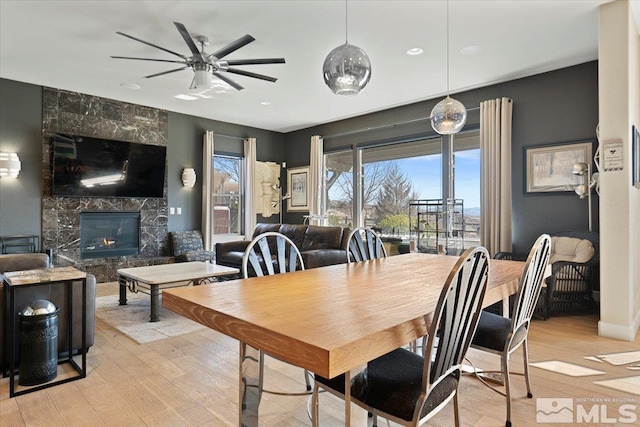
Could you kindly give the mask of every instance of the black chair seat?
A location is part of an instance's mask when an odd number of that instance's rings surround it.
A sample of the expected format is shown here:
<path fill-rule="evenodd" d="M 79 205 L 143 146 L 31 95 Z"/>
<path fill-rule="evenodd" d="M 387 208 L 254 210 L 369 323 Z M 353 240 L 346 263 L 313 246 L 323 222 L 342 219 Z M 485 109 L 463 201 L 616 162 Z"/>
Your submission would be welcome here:
<path fill-rule="evenodd" d="M 352 395 L 357 399 L 366 404 L 389 414 L 408 421 L 412 420 L 415 409 L 415 405 L 422 391 L 422 380 L 424 361 L 422 356 L 404 349 L 397 349 L 369 363 L 366 370 L 353 378 Z M 455 393 L 458 381 L 454 374 L 446 376 L 437 384 L 429 394 L 420 416 L 422 418 Z"/>
<path fill-rule="evenodd" d="M 511 331 L 511 319 L 485 311 L 483 310 L 471 345 L 477 347 L 482 347 L 499 352 L 503 351 L 507 342 L 508 337 Z M 526 338 L 526 326 L 524 326 L 517 330 L 514 337 L 511 341 L 511 348 L 516 347 L 520 342 Z"/>
<path fill-rule="evenodd" d="M 327 386 L 332 389 L 344 395 L 344 384 L 345 378 L 344 374 L 338 376 L 331 379 L 326 378 L 316 374 L 314 374 L 314 380 L 317 382 Z"/>
<path fill-rule="evenodd" d="M 510 332 L 511 323 L 511 319 L 502 316 L 487 312 L 483 310 L 474 336 L 472 341 L 472 345 L 479 346 L 497 351 L 503 351 L 507 341 L 508 336 Z"/>

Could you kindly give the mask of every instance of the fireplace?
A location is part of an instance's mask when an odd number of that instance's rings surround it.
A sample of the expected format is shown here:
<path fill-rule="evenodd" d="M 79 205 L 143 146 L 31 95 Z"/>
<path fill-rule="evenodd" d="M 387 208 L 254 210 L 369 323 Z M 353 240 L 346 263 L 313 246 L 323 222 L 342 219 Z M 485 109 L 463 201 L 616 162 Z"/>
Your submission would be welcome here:
<path fill-rule="evenodd" d="M 140 253 L 140 212 L 113 212 L 103 211 L 91 212 L 85 211 L 80 213 L 80 259 L 111 257 L 134 255 Z"/>

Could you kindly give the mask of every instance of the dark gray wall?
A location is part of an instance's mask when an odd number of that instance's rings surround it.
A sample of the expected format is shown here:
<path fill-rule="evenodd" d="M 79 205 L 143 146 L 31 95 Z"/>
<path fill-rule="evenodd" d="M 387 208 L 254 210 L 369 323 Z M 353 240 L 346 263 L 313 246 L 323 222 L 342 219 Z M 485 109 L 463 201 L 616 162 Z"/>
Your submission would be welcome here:
<path fill-rule="evenodd" d="M 587 228 L 587 204 L 572 193 L 557 195 L 524 195 L 523 154 L 524 147 L 595 138 L 595 130 L 598 120 L 597 61 L 457 94 L 455 98 L 461 101 L 470 109 L 478 106 L 481 101 L 504 96 L 514 100 L 513 127 L 513 233 L 515 250 L 527 250 L 540 233 Z M 201 151 L 203 132 L 207 130 L 226 135 L 257 138 L 257 158 L 263 161 L 287 162 L 288 167 L 309 165 L 309 138 L 316 134 L 324 136 L 427 117 L 439 98 L 336 122 L 317 126 L 286 134 L 282 134 L 169 112 L 168 179 L 168 206 L 183 207 L 183 216 L 169 216 L 168 230 L 199 228 L 201 221 L 201 181 L 192 189 L 183 188 L 180 177 L 183 167 L 195 167 L 199 182 L 202 176 Z M 0 121 L 0 146 L 6 150 L 15 138 L 19 140 L 23 169 L 20 178 L 10 186 L 0 182 L 0 234 L 40 233 L 40 215 L 41 173 L 39 169 L 42 100 L 40 87 L 0 79 Z M 427 120 L 325 141 L 326 149 L 402 136 L 432 132 Z M 218 136 L 216 140 L 216 151 L 242 153 L 242 141 Z M 284 213 L 284 222 L 302 222 L 302 213 Z M 594 230 L 598 230 L 598 196 L 593 196 Z M 479 122 L 477 109 L 469 112 L 468 126 Z M 286 187 L 286 172 L 283 168 L 281 183 Z"/>
<path fill-rule="evenodd" d="M 42 91 L 41 87 L 4 79 L 0 79 L 0 152 L 17 152 L 21 161 L 21 171 L 18 179 L 0 179 L 0 235 L 31 234 L 40 235 L 41 225 L 42 149 L 41 143 L 42 133 Z"/>
<path fill-rule="evenodd" d="M 595 131 L 598 121 L 598 76 L 597 61 L 588 63 L 461 93 L 454 96 L 469 109 L 478 107 L 481 101 L 502 97 L 509 97 L 514 101 L 513 114 L 512 147 L 513 229 L 514 250 L 525 251 L 532 245 L 538 235 L 544 232 L 551 233 L 564 230 L 585 230 L 588 226 L 588 212 L 586 200 L 581 200 L 573 193 L 524 195 L 523 147 L 588 139 L 595 141 Z M 285 159 L 289 166 L 309 165 L 309 142 L 312 135 L 326 136 L 427 117 L 433 107 L 440 99 L 435 99 L 341 121 L 316 126 L 287 134 Z M 424 120 L 378 130 L 373 130 L 339 138 L 325 139 L 325 151 L 352 145 L 422 133 L 429 134 L 433 132 L 428 121 Z M 598 197 L 593 193 L 593 229 L 598 231 Z M 473 109 L 468 115 L 467 126 L 479 124 L 479 112 Z M 289 214 L 285 216 L 285 220 L 292 221 L 300 215 Z"/>
<path fill-rule="evenodd" d="M 41 234 L 41 214 L 43 179 L 42 171 L 43 93 L 41 86 L 0 79 L 0 151 L 18 152 L 22 162 L 22 170 L 17 180 L 0 179 L 0 235 L 21 234 Z M 169 206 L 182 208 L 182 215 L 169 215 L 168 230 L 200 229 L 201 224 L 202 139 L 205 130 L 212 130 L 218 134 L 215 139 L 216 152 L 242 154 L 243 144 L 241 139 L 229 138 L 221 135 L 236 136 L 240 138 L 255 137 L 257 141 L 257 159 L 261 161 L 274 161 L 280 163 L 284 160 L 284 135 L 280 133 L 169 112 L 168 117 L 168 144 L 167 189 Z M 199 181 L 194 188 L 182 187 L 181 174 L 184 167 L 194 167 Z M 285 182 L 287 171 L 283 171 L 281 182 Z M 273 216 L 270 221 L 277 221 L 278 216 Z M 258 221 L 264 220 L 259 216 Z"/>
<path fill-rule="evenodd" d="M 169 230 L 201 229 L 202 207 L 201 197 L 203 172 L 202 155 L 203 136 L 206 130 L 214 131 L 215 153 L 243 154 L 243 138 L 252 137 L 256 138 L 256 156 L 259 161 L 273 161 L 279 163 L 283 162 L 284 150 L 284 135 L 279 133 L 191 116 L 175 113 L 169 113 L 168 181 L 169 207 L 182 207 L 182 215 L 169 215 Z M 197 178 L 196 185 L 192 188 L 187 188 L 182 185 L 181 177 L 182 171 L 186 166 L 195 168 Z M 277 216 L 273 216 L 268 220 L 277 222 Z M 265 221 L 259 216 L 257 221 Z M 281 177 L 281 183 L 287 177 Z"/>

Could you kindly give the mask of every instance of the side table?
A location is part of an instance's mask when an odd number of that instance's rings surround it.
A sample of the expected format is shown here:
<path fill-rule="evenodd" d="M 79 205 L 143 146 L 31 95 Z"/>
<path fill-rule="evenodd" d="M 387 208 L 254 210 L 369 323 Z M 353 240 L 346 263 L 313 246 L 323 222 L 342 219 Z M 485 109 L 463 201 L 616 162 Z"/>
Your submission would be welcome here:
<path fill-rule="evenodd" d="M 36 253 L 40 251 L 39 242 L 39 235 L 12 235 L 10 236 L 0 236 L 0 253 L 4 254 L 15 253 Z"/>
<path fill-rule="evenodd" d="M 71 267 L 54 268 L 30 270 L 5 273 L 3 290 L 4 296 L 6 318 L 4 323 L 5 327 L 4 335 L 5 341 L 3 348 L 4 360 L 8 362 L 8 374 L 5 367 L 3 377 L 10 376 L 10 397 L 17 396 L 86 377 L 87 368 L 86 363 L 86 273 Z M 59 358 L 58 365 L 69 363 L 78 374 L 74 376 L 65 375 L 61 378 L 40 385 L 29 387 L 24 386 L 25 390 L 16 390 L 15 384 L 16 366 L 16 326 L 15 303 L 15 291 L 25 287 L 51 285 L 67 286 L 68 292 L 67 310 L 68 322 L 68 345 L 66 358 Z M 73 288 L 72 283 L 79 281 L 82 283 L 82 344 L 77 354 L 81 357 L 81 366 L 73 358 Z"/>

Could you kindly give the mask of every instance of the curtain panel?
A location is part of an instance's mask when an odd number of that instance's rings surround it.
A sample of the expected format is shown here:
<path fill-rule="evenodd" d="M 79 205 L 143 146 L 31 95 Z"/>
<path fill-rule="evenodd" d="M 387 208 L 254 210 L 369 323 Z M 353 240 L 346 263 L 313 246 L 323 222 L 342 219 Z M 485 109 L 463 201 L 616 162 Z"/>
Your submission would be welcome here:
<path fill-rule="evenodd" d="M 481 215 L 480 219 L 481 227 L 480 243 L 487 248 L 492 256 L 501 251 L 512 252 L 512 207 L 511 160 L 512 118 L 513 104 L 512 99 L 504 98 L 484 101 L 480 105 L 481 186 Z"/>
<path fill-rule="evenodd" d="M 245 238 L 250 240 L 257 221 L 257 212 L 255 202 L 255 194 L 256 190 L 253 184 L 255 180 L 256 158 L 256 138 L 246 138 L 244 141 L 244 184 L 245 193 L 244 196 L 244 232 Z"/>
<path fill-rule="evenodd" d="M 203 138 L 203 158 L 202 197 L 202 229 L 203 241 L 205 250 L 213 251 L 214 214 L 212 198 L 213 186 L 213 166 L 214 144 L 214 131 L 206 131 Z"/>
<path fill-rule="evenodd" d="M 310 194 L 309 215 L 309 224 L 326 225 L 326 211 L 325 178 L 325 171 L 323 147 L 323 138 L 317 135 L 311 136 L 310 157 L 310 169 L 309 190 Z"/>

